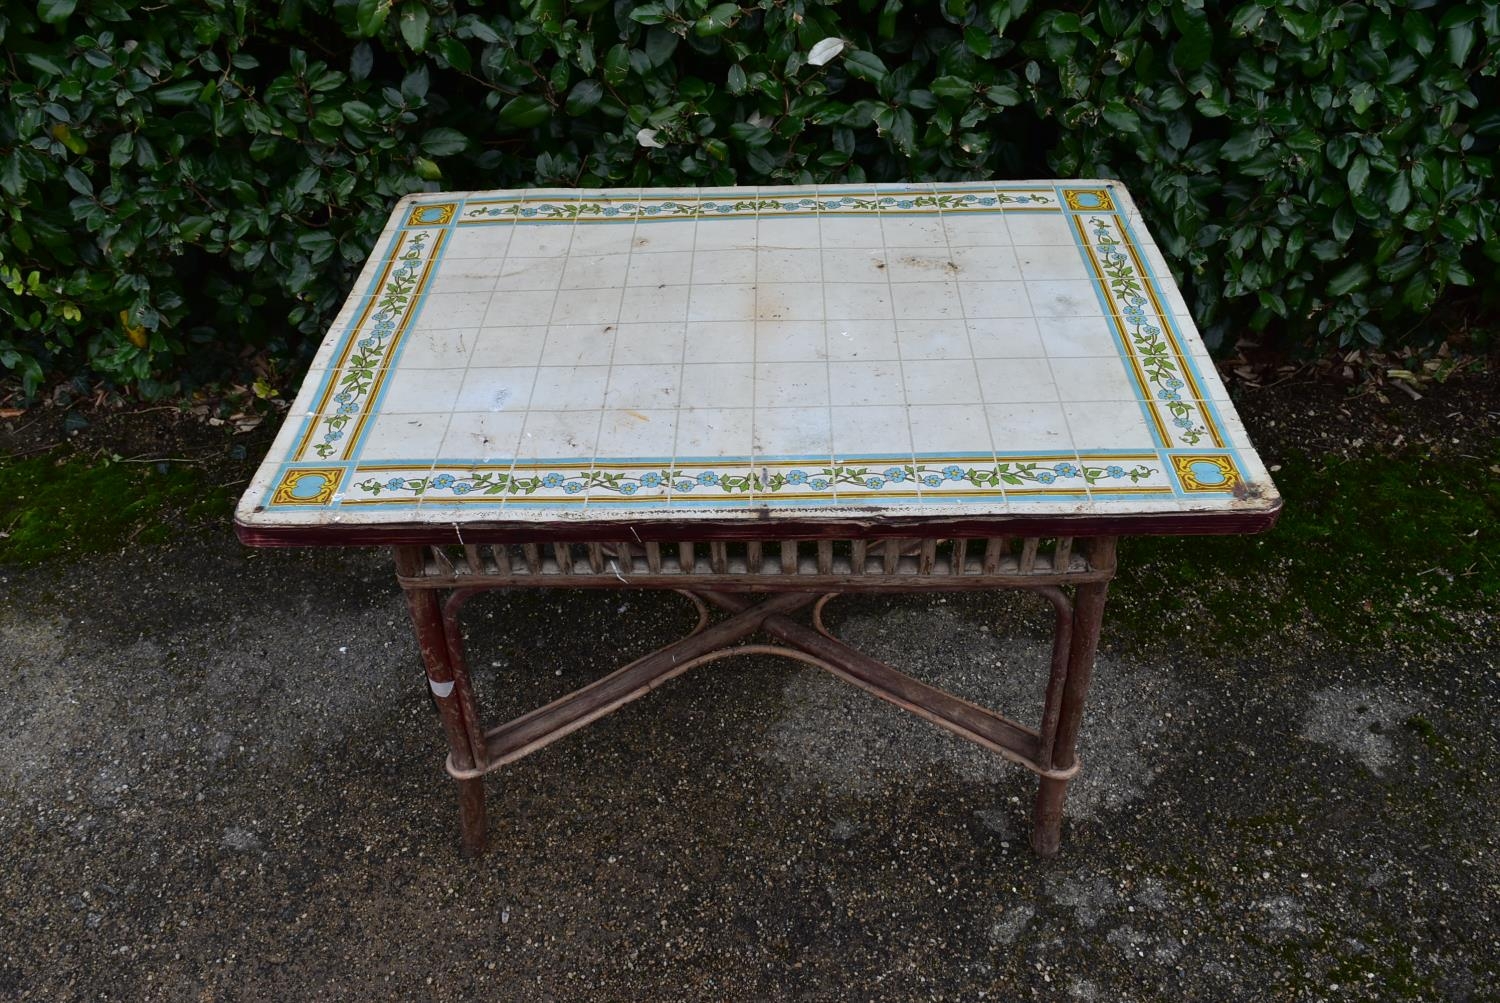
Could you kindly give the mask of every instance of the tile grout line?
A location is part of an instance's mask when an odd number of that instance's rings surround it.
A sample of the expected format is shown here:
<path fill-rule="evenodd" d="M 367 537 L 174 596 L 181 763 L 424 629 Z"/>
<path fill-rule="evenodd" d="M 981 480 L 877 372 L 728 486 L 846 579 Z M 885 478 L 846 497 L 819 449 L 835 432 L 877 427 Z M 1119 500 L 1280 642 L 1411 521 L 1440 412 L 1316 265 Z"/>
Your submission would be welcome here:
<path fill-rule="evenodd" d="M 691 309 L 693 288 L 692 275 L 696 260 L 698 234 L 701 223 L 695 208 L 702 202 L 702 188 L 696 188 L 693 196 L 695 211 L 692 217 L 693 233 L 687 270 L 687 292 L 685 308 L 683 343 L 680 355 L 679 372 L 679 389 L 677 395 L 671 455 L 668 459 L 667 491 L 663 501 L 669 509 L 675 504 L 678 465 L 677 460 L 679 454 L 684 422 L 683 415 L 683 390 L 687 377 L 688 328 L 691 323 Z"/>
<path fill-rule="evenodd" d="M 900 338 L 900 327 L 896 318 L 894 283 L 891 276 L 891 262 L 886 259 L 886 266 L 883 270 L 891 306 L 890 324 L 892 340 L 895 347 L 895 360 L 897 367 L 897 382 L 901 395 L 900 407 L 904 415 L 909 445 L 906 450 L 910 457 L 912 468 L 912 482 L 919 504 L 926 501 L 925 492 L 918 470 L 920 465 L 917 460 L 915 447 L 916 437 L 912 428 L 911 402 L 907 393 L 905 380 L 904 359 Z M 881 229 L 881 249 L 883 258 L 888 256 L 883 223 Z M 936 196 L 936 186 L 928 185 L 925 194 Z M 880 198 L 880 186 L 875 185 L 876 197 Z M 939 215 L 939 226 L 941 229 L 941 216 Z M 877 212 L 877 222 L 881 218 Z"/>
<path fill-rule="evenodd" d="M 599 471 L 599 442 L 605 417 L 609 409 L 609 391 L 615 373 L 615 358 L 620 346 L 624 294 L 629 288 L 629 273 L 639 222 L 639 212 L 631 216 L 629 239 L 627 243 L 625 269 L 619 284 L 619 300 L 612 325 L 613 334 L 604 395 L 600 402 L 598 417 L 590 450 L 590 462 L 583 503 L 581 510 L 587 517 L 595 506 L 594 498 L 593 475 Z M 639 189 L 632 199 L 638 208 L 641 201 Z M 602 202 L 608 198 L 601 189 L 597 199 Z M 575 222 L 572 227 L 573 233 L 579 232 L 579 225 Z M 602 222 L 601 226 L 612 226 L 616 224 Z M 680 401 L 680 376 L 679 372 L 678 397 Z"/>

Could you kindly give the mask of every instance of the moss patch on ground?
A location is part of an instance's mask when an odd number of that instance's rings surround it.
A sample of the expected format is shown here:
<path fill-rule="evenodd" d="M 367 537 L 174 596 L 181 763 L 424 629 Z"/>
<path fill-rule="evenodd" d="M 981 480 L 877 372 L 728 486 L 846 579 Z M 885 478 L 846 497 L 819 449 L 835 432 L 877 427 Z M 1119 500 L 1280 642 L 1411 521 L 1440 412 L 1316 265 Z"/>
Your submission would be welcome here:
<path fill-rule="evenodd" d="M 216 485 L 197 468 L 171 463 L 134 464 L 105 459 L 91 461 L 75 457 L 61 461 L 47 455 L 23 458 L 0 458 L 0 565 L 28 565 L 58 558 L 112 550 L 130 543 L 163 543 L 182 528 L 228 517 L 232 500 L 230 486 Z"/>
<path fill-rule="evenodd" d="M 1111 618 L 1160 637 L 1192 635 L 1196 646 L 1216 648 L 1272 639 L 1291 626 L 1310 626 L 1342 641 L 1401 640 L 1418 644 L 1424 638 L 1474 636 L 1474 628 L 1491 619 L 1500 594 L 1500 549 L 1495 542 L 1500 520 L 1500 439 L 1473 454 L 1436 460 L 1423 456 L 1368 457 L 1328 462 L 1301 455 L 1290 456 L 1273 475 L 1286 502 L 1280 521 L 1269 533 L 1251 537 L 1185 538 L 1133 538 L 1121 543 L 1121 574 L 1111 596 Z"/>

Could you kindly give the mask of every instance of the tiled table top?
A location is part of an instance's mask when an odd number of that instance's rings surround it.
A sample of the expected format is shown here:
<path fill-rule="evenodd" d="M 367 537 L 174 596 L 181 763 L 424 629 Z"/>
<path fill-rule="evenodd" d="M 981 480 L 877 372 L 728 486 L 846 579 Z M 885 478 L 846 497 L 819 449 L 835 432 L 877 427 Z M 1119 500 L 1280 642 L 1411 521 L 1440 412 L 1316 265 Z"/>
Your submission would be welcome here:
<path fill-rule="evenodd" d="M 243 533 L 272 539 L 280 529 L 671 520 L 910 518 L 1111 517 L 1273 512 L 1280 502 L 1223 389 L 1165 264 L 1124 188 L 1101 180 L 798 188 L 444 193 L 403 198 L 315 359 L 289 417 L 236 513 Z"/>

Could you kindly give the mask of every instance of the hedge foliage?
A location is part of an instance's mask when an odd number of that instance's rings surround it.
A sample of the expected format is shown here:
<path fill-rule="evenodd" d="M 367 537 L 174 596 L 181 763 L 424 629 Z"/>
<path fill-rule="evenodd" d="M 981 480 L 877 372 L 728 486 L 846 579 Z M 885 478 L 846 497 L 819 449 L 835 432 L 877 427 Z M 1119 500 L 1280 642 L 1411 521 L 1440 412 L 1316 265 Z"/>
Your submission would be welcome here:
<path fill-rule="evenodd" d="M 158 394 L 178 379 L 221 376 L 245 348 L 294 359 L 329 321 L 397 195 L 424 189 L 549 185 L 614 186 L 1102 175 L 1122 178 L 1139 198 L 1211 342 L 1254 328 L 1322 346 L 1404 337 L 1447 288 L 1496 280 L 1500 210 L 1494 175 L 1500 108 L 1495 82 L 1500 2 L 1117 0 L 1067 4 L 803 0 L 453 3 L 446 0 L 164 0 L 148 7 L 103 0 L 21 0 L 0 7 L 0 183 L 7 223 L 0 237 L 0 362 L 34 388 L 49 374 L 93 373 Z M 809 64 L 808 53 L 825 38 L 845 43 L 826 65 Z"/>

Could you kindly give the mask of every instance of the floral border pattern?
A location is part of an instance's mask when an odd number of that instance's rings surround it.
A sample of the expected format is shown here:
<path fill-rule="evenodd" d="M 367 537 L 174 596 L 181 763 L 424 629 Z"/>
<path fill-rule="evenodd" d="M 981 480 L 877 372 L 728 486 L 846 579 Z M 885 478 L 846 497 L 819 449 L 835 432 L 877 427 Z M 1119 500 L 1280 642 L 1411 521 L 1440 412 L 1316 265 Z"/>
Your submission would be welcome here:
<path fill-rule="evenodd" d="M 347 450 L 347 443 L 341 445 L 348 425 L 359 420 L 367 399 L 372 395 L 381 365 L 387 360 L 400 332 L 409 318 L 424 267 L 431 256 L 426 243 L 432 236 L 432 231 L 419 231 L 412 234 L 399 254 L 374 305 L 374 311 L 355 333 L 358 337 L 348 358 L 340 368 L 331 401 L 335 407 L 333 413 L 321 417 L 319 424 L 325 429 L 322 438 L 311 447 L 319 458 L 328 459 L 341 450 Z"/>
<path fill-rule="evenodd" d="M 866 491 L 940 489 L 946 487 L 1000 488 L 1004 486 L 1051 485 L 1080 488 L 1109 481 L 1142 483 L 1158 471 L 1144 464 L 1132 465 L 1020 461 L 974 466 L 954 463 L 940 466 L 925 463 L 854 465 L 810 465 L 775 471 L 689 471 L 669 464 L 639 472 L 608 470 L 529 472 L 518 477 L 511 471 L 448 472 L 417 477 L 367 478 L 356 485 L 363 493 L 377 497 L 386 492 L 413 497 L 442 493 L 452 497 L 532 495 L 547 488 L 571 496 L 600 491 L 624 497 L 665 493 L 715 495 L 795 493 L 832 496 L 841 485 Z"/>
<path fill-rule="evenodd" d="M 991 209 L 1009 206 L 1046 208 L 1055 206 L 1055 197 L 1039 192 L 1016 195 L 998 191 L 991 194 L 971 193 L 866 197 L 848 196 L 811 196 L 783 199 L 739 199 L 612 201 L 579 201 L 563 199 L 537 202 L 516 200 L 497 204 L 478 202 L 464 212 L 463 221 L 470 222 L 500 219 L 521 219 L 537 221 L 573 221 L 591 219 L 685 219 L 714 218 L 729 215 L 757 215 L 775 213 L 863 213 L 880 214 L 898 211 L 959 211 L 967 209 Z"/>
<path fill-rule="evenodd" d="M 1144 377 L 1154 390 L 1151 402 L 1153 409 L 1165 412 L 1170 425 L 1169 434 L 1183 445 L 1195 446 L 1212 434 L 1206 425 L 1198 402 L 1184 398 L 1184 391 L 1192 392 L 1185 378 L 1188 374 L 1185 363 L 1170 345 L 1164 330 L 1165 320 L 1157 316 L 1146 294 L 1145 280 L 1125 252 L 1125 242 L 1104 219 L 1095 216 L 1087 220 L 1093 235 L 1092 246 L 1109 292 L 1116 301 L 1131 353 Z"/>

